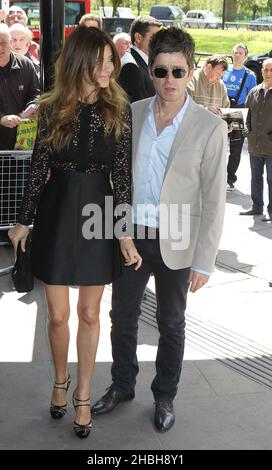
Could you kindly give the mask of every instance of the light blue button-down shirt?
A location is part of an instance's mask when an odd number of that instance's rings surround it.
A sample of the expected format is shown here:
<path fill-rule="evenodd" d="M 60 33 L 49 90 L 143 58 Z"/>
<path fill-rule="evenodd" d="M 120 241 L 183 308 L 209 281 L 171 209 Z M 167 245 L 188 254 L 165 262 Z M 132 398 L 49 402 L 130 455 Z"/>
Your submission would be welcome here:
<path fill-rule="evenodd" d="M 136 158 L 136 165 L 134 179 L 133 212 L 133 220 L 135 224 L 155 228 L 159 228 L 159 211 L 160 195 L 164 177 L 169 155 L 174 139 L 183 119 L 189 103 L 189 96 L 186 95 L 184 104 L 181 109 L 174 118 L 171 124 L 164 128 L 159 135 L 157 134 L 154 115 L 154 105 L 156 97 L 152 99 L 149 105 L 147 115 L 142 130 Z M 193 270 L 206 275 L 211 274 L 192 266 Z"/>
<path fill-rule="evenodd" d="M 155 96 L 151 101 L 148 108 L 148 112 L 142 129 L 136 162 L 134 185 L 135 188 L 133 200 L 134 222 L 135 224 L 157 228 L 159 227 L 159 211 L 160 195 L 168 159 L 171 148 L 178 129 L 182 121 L 188 106 L 189 98 L 187 95 L 185 101 L 181 109 L 174 118 L 171 124 L 164 128 L 158 136 L 154 116 L 154 110 Z"/>

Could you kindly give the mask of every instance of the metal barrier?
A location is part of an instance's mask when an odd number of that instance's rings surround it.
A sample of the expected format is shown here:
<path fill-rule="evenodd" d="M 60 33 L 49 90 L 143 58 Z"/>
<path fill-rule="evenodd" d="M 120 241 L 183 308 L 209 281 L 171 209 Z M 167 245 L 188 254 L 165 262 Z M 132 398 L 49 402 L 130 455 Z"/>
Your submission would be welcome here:
<path fill-rule="evenodd" d="M 224 23 L 225 27 L 227 30 L 232 29 L 240 30 L 257 31 L 268 31 L 272 30 L 272 23 L 268 23 L 262 22 L 264 23 L 255 22 L 255 20 L 251 20 L 250 22 L 226 22 Z"/>
<path fill-rule="evenodd" d="M 22 200 L 25 187 L 28 179 L 32 152 L 18 151 L 0 151 L 0 231 L 7 231 L 16 224 L 17 219 Z M 0 269 L 0 275 L 7 274 L 12 271 L 12 266 L 6 268 Z M 6 241 L 1 241 L 0 245 L 5 245 L 9 243 Z"/>
<path fill-rule="evenodd" d="M 194 60 L 195 64 L 195 68 L 199 68 L 199 67 L 203 66 L 206 61 L 208 57 L 210 57 L 215 54 L 218 55 L 220 55 L 226 57 L 232 61 L 233 59 L 232 55 L 220 53 L 215 53 L 199 52 L 195 52 L 195 56 Z"/>

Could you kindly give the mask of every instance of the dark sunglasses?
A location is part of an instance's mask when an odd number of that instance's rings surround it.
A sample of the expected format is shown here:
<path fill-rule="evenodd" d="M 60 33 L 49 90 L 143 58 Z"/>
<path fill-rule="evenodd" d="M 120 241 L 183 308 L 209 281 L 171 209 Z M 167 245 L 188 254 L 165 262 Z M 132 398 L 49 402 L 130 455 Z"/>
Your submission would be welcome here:
<path fill-rule="evenodd" d="M 154 74 L 156 78 L 166 78 L 169 73 L 169 70 L 165 68 L 161 67 L 157 67 L 152 70 L 152 74 Z M 171 72 L 174 78 L 177 79 L 184 78 L 186 74 L 186 70 L 182 68 L 175 68 L 171 70 Z"/>
<path fill-rule="evenodd" d="M 7 15 L 8 17 L 12 19 L 13 18 L 17 18 L 15 17 L 19 18 L 23 18 L 23 14 L 21 13 L 11 13 Z"/>

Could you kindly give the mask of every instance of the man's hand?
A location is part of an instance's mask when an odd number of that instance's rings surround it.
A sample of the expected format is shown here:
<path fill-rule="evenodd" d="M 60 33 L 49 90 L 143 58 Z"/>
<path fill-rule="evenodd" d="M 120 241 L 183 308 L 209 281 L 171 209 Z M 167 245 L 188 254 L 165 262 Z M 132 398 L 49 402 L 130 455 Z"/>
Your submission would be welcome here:
<path fill-rule="evenodd" d="M 190 271 L 190 274 L 188 279 L 189 287 L 190 292 L 195 292 L 202 287 L 208 282 L 209 278 L 209 276 L 200 273 L 195 271 Z"/>
<path fill-rule="evenodd" d="M 228 124 L 228 133 L 232 132 L 234 130 L 233 127 L 233 123 L 229 123 L 231 124 Z"/>
<path fill-rule="evenodd" d="M 123 255 L 125 259 L 125 266 L 130 266 L 134 264 L 135 264 L 135 271 L 136 271 L 140 268 L 142 263 L 142 259 L 138 252 L 132 239 L 128 238 L 122 238 L 124 239 L 120 239 L 120 248 Z"/>
<path fill-rule="evenodd" d="M 246 126 L 243 130 L 242 128 L 242 134 L 244 138 L 247 138 L 249 133 L 249 131 L 247 127 Z"/>
<path fill-rule="evenodd" d="M 20 124 L 21 120 L 19 116 L 15 115 L 5 115 L 7 116 L 3 116 L 0 120 L 0 124 L 5 127 L 12 128 L 13 128 Z"/>
<path fill-rule="evenodd" d="M 208 106 L 209 111 L 219 116 L 220 118 L 222 115 L 222 114 L 219 107 L 215 106 Z"/>

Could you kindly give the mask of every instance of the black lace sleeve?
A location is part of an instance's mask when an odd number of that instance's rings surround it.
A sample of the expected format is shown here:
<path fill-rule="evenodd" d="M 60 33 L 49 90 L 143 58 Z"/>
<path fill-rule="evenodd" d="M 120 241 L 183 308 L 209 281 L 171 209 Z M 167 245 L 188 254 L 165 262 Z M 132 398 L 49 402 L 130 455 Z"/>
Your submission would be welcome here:
<path fill-rule="evenodd" d="M 24 194 L 18 218 L 18 222 L 24 225 L 30 225 L 33 220 L 36 208 L 38 204 L 42 191 L 43 190 L 50 165 L 50 150 L 47 145 L 43 143 L 43 137 L 47 134 L 47 129 L 45 116 L 40 116 L 39 121 L 37 136 L 32 156 L 31 163 L 30 173 L 27 185 Z"/>
<path fill-rule="evenodd" d="M 112 177 L 115 205 L 124 204 L 131 204 L 131 183 L 132 185 L 131 176 L 131 140 L 132 128 L 131 109 L 129 105 L 124 112 L 123 120 L 128 126 L 123 128 L 120 139 L 116 147 L 115 154 L 113 158 Z"/>

